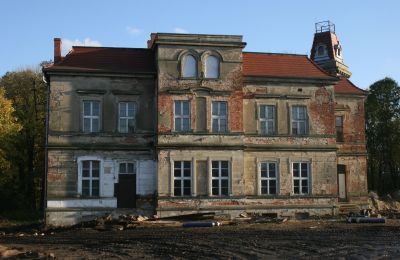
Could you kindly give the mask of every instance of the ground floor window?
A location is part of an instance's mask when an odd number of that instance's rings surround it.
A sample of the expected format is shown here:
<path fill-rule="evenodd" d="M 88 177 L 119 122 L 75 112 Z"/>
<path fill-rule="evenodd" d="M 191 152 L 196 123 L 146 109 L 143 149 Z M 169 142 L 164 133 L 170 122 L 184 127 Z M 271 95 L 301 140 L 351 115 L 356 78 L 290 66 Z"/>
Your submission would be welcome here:
<path fill-rule="evenodd" d="M 191 194 L 191 161 L 175 161 L 174 164 L 174 196 L 190 196 Z"/>
<path fill-rule="evenodd" d="M 95 197 L 99 196 L 100 178 L 100 161 L 94 160 L 84 160 L 86 161 L 82 161 L 82 170 L 81 174 L 82 178 L 82 195 L 90 197 L 91 196 L 95 196 Z"/>
<path fill-rule="evenodd" d="M 135 170 L 134 163 L 120 163 L 119 166 L 119 173 L 122 174 L 134 174 L 135 172 Z"/>
<path fill-rule="evenodd" d="M 229 161 L 212 161 L 212 195 L 217 196 L 228 196 L 229 194 Z"/>
<path fill-rule="evenodd" d="M 260 167 L 260 174 L 261 194 L 268 195 L 272 195 L 277 194 L 277 190 L 278 180 L 277 175 L 278 177 L 277 167 L 277 163 L 275 162 L 261 162 Z"/>
<path fill-rule="evenodd" d="M 293 186 L 293 193 L 301 195 L 310 193 L 310 164 L 307 162 L 296 162 L 292 163 Z"/>

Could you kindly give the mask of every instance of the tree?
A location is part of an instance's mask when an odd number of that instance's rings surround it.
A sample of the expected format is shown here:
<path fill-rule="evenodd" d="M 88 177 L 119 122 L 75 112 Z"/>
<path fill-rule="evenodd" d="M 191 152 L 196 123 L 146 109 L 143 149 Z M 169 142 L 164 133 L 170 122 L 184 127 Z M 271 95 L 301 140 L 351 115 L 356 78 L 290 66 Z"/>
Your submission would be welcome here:
<path fill-rule="evenodd" d="M 386 78 L 372 84 L 369 89 L 370 93 L 366 101 L 365 112 L 366 110 L 366 130 L 368 155 L 369 185 L 369 189 L 377 189 L 380 193 L 389 191 L 399 189 L 400 185 L 400 94 L 400 88 L 397 82 L 390 78 Z"/>
<path fill-rule="evenodd" d="M 31 70 L 22 70 L 24 71 L 10 72 L 6 73 L 1 79 L 0 84 L 5 91 L 6 97 L 12 101 L 15 110 L 13 114 L 21 126 L 21 130 L 10 140 L 10 144 L 6 152 L 9 161 L 12 167 L 11 174 L 13 174 L 18 184 L 18 190 L 23 199 L 19 206 L 31 209 L 34 212 L 37 208 L 39 195 L 41 188 L 41 181 L 44 175 L 44 145 L 45 115 L 46 87 L 42 79 L 42 73 Z"/>

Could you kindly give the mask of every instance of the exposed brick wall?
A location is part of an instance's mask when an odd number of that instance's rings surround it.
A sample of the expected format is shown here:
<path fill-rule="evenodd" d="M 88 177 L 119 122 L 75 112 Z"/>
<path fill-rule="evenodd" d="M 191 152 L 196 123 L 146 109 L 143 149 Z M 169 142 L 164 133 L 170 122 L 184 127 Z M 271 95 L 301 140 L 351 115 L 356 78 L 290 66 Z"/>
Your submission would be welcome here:
<path fill-rule="evenodd" d="M 319 87 L 315 92 L 313 99 L 310 101 L 309 108 L 310 123 L 313 128 L 313 132 L 320 134 L 335 134 L 334 113 L 334 103 L 332 94 L 332 90 L 330 91 L 324 87 Z"/>

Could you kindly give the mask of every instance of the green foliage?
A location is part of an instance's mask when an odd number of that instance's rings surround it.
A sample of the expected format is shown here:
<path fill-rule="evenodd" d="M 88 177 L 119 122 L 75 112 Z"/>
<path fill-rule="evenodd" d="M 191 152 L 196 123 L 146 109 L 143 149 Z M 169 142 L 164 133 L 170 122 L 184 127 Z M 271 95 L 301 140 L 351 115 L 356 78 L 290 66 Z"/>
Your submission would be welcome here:
<path fill-rule="evenodd" d="M 23 209 L 35 212 L 40 204 L 41 198 L 42 182 L 44 175 L 44 151 L 45 129 L 45 116 L 46 86 L 42 80 L 42 73 L 31 70 L 22 70 L 24 71 L 10 72 L 6 73 L 0 80 L 0 87 L 6 98 L 12 102 L 13 108 L 9 110 L 12 114 L 11 120 L 16 120 L 16 126 L 8 127 L 12 129 L 7 136 L 1 143 L 4 159 L 0 164 L 0 215 L 6 211 Z"/>
<path fill-rule="evenodd" d="M 369 89 L 370 93 L 366 101 L 365 112 L 366 110 L 366 129 L 368 156 L 368 171 L 369 188 L 383 193 L 399 189 L 400 185 L 400 88 L 397 82 L 390 78 L 386 78 L 376 82 Z"/>

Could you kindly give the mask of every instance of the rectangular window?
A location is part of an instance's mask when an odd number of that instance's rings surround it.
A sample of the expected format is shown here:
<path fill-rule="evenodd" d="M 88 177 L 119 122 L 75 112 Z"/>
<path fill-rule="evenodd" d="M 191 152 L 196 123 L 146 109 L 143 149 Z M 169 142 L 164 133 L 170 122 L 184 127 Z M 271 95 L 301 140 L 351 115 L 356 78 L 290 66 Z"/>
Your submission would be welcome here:
<path fill-rule="evenodd" d="M 337 142 L 343 142 L 344 138 L 343 137 L 343 117 L 341 116 L 336 116 L 336 138 Z"/>
<path fill-rule="evenodd" d="M 215 101 L 213 102 L 212 103 L 212 132 L 216 133 L 221 132 L 227 132 L 227 118 L 228 120 L 227 111 L 227 102 L 219 101 Z"/>
<path fill-rule="evenodd" d="M 134 174 L 135 172 L 135 170 L 134 163 L 120 163 L 119 166 L 119 173 L 122 174 Z"/>
<path fill-rule="evenodd" d="M 261 171 L 260 175 L 261 187 L 261 194 L 273 195 L 278 193 L 277 192 L 278 178 L 277 179 L 278 174 L 277 170 L 277 166 L 276 162 L 262 162 L 260 166 L 260 171 Z"/>
<path fill-rule="evenodd" d="M 175 118 L 175 131 L 180 132 L 185 132 L 190 131 L 191 127 L 190 120 L 190 102 L 188 101 L 175 101 L 175 106 L 174 110 Z"/>
<path fill-rule="evenodd" d="M 191 165 L 191 161 L 175 161 L 174 164 L 174 196 L 190 196 L 191 194 Z"/>
<path fill-rule="evenodd" d="M 130 133 L 134 132 L 135 126 L 136 105 L 134 102 L 120 102 L 119 105 L 119 123 L 118 128 L 120 133 Z"/>
<path fill-rule="evenodd" d="M 99 195 L 100 179 L 100 162 L 98 161 L 94 161 L 88 160 L 86 161 L 82 161 L 82 170 L 81 174 L 82 178 L 82 195 L 85 196 L 92 197 L 90 196 L 98 197 Z"/>
<path fill-rule="evenodd" d="M 306 162 L 296 162 L 292 164 L 293 185 L 293 190 L 294 194 L 304 195 L 305 194 L 309 194 L 310 192 L 310 164 Z"/>
<path fill-rule="evenodd" d="M 212 161 L 212 195 L 217 196 L 228 196 L 229 194 L 229 161 Z"/>
<path fill-rule="evenodd" d="M 89 133 L 95 132 L 99 132 L 100 130 L 100 101 L 83 101 L 83 131 Z"/>
<path fill-rule="evenodd" d="M 260 122 L 260 130 L 261 134 L 265 134 L 270 135 L 275 134 L 275 106 L 271 105 L 261 105 L 260 108 L 259 118 Z"/>
<path fill-rule="evenodd" d="M 291 117 L 292 123 L 292 134 L 297 135 L 302 135 L 307 134 L 307 127 L 308 129 L 307 122 L 307 110 L 305 106 L 293 106 L 292 109 L 292 119 Z"/>

